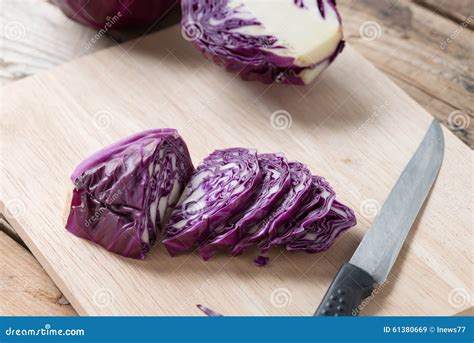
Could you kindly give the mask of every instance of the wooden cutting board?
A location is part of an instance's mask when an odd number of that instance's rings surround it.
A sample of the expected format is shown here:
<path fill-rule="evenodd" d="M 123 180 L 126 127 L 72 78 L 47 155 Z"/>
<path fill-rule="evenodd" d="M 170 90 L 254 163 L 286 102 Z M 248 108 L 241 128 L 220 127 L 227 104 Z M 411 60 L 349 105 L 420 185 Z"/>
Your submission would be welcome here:
<path fill-rule="evenodd" d="M 312 315 L 340 265 L 349 259 L 402 170 L 419 144 L 432 119 L 429 114 L 349 46 L 331 68 L 318 80 L 309 86 L 267 85 L 244 81 L 207 61 L 182 37 L 178 26 L 86 57 L 2 89 L 1 148 L 2 167 L 1 208 L 37 258 L 81 315 L 202 315 L 195 304 L 202 304 L 226 315 Z M 288 158 L 306 163 L 314 173 L 325 176 L 336 190 L 339 199 L 356 210 L 359 225 L 343 235 L 328 252 L 313 255 L 276 250 L 271 252 L 271 264 L 260 269 L 252 263 L 256 250 L 233 259 L 223 253 L 205 264 L 194 252 L 171 258 L 160 245 L 143 262 L 123 258 L 70 234 L 64 229 L 65 209 L 72 186 L 68 176 L 81 160 L 98 149 L 135 132 L 158 127 L 176 127 L 187 142 L 195 164 L 214 149 L 237 146 L 254 147 L 261 151 L 284 152 Z M 472 152 L 448 131 L 444 129 L 446 144 L 445 161 L 431 195 L 412 229 L 387 283 L 377 289 L 377 295 L 366 302 L 362 315 L 451 315 L 468 308 L 472 287 L 472 224 L 471 220 Z"/>

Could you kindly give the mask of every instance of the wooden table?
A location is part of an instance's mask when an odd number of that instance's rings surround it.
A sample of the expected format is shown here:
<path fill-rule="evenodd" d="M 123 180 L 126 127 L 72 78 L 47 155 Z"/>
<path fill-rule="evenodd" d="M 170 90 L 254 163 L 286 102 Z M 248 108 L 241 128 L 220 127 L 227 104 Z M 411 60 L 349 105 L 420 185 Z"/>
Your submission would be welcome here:
<path fill-rule="evenodd" d="M 388 0 L 339 0 L 338 4 L 343 18 L 346 39 L 378 67 L 386 73 L 409 94 L 468 145 L 474 147 L 474 124 L 472 124 L 474 83 L 472 59 L 474 18 L 466 17 L 474 8 L 471 0 L 416 0 L 410 1 Z M 86 49 L 85 45 L 97 32 L 73 22 L 64 17 L 59 10 L 45 0 L 0 0 L 2 5 L 0 38 L 3 44 L 0 65 L 0 80 L 2 86 L 24 77 L 55 66 L 85 54 L 93 52 L 137 36 L 137 32 L 121 33 L 113 32 Z M 3 254 L 0 264 L 0 315 L 75 315 L 76 313 L 18 236 L 0 214 L 0 248 Z M 166 20 L 170 22 L 176 19 L 176 14 Z M 381 35 L 387 35 L 391 39 L 380 39 Z"/>

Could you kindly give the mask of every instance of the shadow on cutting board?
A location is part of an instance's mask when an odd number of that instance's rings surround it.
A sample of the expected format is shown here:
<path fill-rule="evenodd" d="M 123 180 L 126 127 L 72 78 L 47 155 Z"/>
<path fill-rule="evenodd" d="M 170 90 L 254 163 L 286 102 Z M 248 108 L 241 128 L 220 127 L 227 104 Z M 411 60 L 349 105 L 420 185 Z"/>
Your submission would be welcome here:
<path fill-rule="evenodd" d="M 203 105 L 213 107 L 213 103 L 226 102 L 239 104 L 239 108 L 252 113 L 270 114 L 281 110 L 288 111 L 291 115 L 293 124 L 305 127 L 309 130 L 321 126 L 330 126 L 332 130 L 350 130 L 356 128 L 364 123 L 365 119 L 350 114 L 355 107 L 364 106 L 365 102 L 356 100 L 352 93 L 355 88 L 363 88 L 363 85 L 354 85 L 341 75 L 347 72 L 340 67 L 346 65 L 344 57 L 339 59 L 315 81 L 306 86 L 299 86 L 276 84 L 267 85 L 256 81 L 245 81 L 233 72 L 226 72 L 222 66 L 217 66 L 212 62 L 208 60 L 188 41 L 183 38 L 179 24 L 165 30 L 155 33 L 143 40 L 132 41 L 124 45 L 124 49 L 134 54 L 124 54 L 121 58 L 131 60 L 127 64 L 141 72 L 150 68 L 157 68 L 153 72 L 159 76 L 160 69 L 172 70 L 175 77 L 180 84 L 172 89 L 185 88 L 185 95 L 188 101 L 197 101 L 196 107 Z M 216 90 L 211 94 L 207 95 L 200 93 L 193 97 L 193 90 L 198 86 L 201 81 L 204 88 L 211 87 Z M 357 109 L 369 115 L 375 110 L 369 107 Z M 167 82 L 165 77 L 162 81 L 158 77 L 153 81 L 157 83 Z"/>

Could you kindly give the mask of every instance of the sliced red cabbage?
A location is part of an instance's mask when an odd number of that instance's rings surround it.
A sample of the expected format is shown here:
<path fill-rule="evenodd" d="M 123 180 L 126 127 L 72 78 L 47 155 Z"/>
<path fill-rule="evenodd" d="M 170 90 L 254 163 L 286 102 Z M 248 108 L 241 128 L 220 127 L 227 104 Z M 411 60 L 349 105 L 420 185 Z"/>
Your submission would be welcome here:
<path fill-rule="evenodd" d="M 75 185 L 72 198 L 70 213 L 65 227 L 75 235 L 92 241 L 115 253 L 128 257 L 143 259 L 155 242 L 169 211 L 177 202 L 194 169 L 185 143 L 174 129 L 157 129 L 142 132 L 129 137 L 99 151 L 82 162 L 73 173 L 71 177 Z"/>
<path fill-rule="evenodd" d="M 291 242 L 286 245 L 287 250 L 292 251 L 305 251 L 309 253 L 315 253 L 324 251 L 330 248 L 340 234 L 356 224 L 356 218 L 353 211 L 346 206 L 335 200 L 332 205 L 329 212 L 322 218 L 312 217 L 310 213 L 308 217 L 301 225 L 298 231 L 294 233 Z"/>
<path fill-rule="evenodd" d="M 299 210 L 293 219 L 285 223 L 278 228 L 273 239 L 272 239 L 260 244 L 262 251 L 267 251 L 269 248 L 280 245 L 284 245 L 290 241 L 294 232 L 299 225 L 307 219 L 316 220 L 323 218 L 328 213 L 335 198 L 336 194 L 325 179 L 319 176 L 312 176 L 312 183 L 310 191 L 303 202 Z"/>
<path fill-rule="evenodd" d="M 195 306 L 205 314 L 208 316 L 218 316 L 222 317 L 223 315 L 203 305 L 199 304 Z"/>
<path fill-rule="evenodd" d="M 311 189 L 312 181 L 312 177 L 310 171 L 304 164 L 297 162 L 289 162 L 290 169 L 291 187 L 289 191 L 280 202 L 280 203 L 265 219 L 258 224 L 252 226 L 246 230 L 242 239 L 231 249 L 234 256 L 242 253 L 244 249 L 253 244 L 261 242 L 273 237 L 277 228 L 287 222 L 292 220 L 300 208 L 301 204 Z"/>
<path fill-rule="evenodd" d="M 169 253 L 173 256 L 180 252 L 186 251 L 206 240 L 214 229 L 242 210 L 246 206 L 254 191 L 262 181 L 262 177 L 258 163 L 256 151 L 242 148 L 232 148 L 223 150 L 217 150 L 210 155 L 198 166 L 170 218 L 165 230 L 163 242 Z"/>
<path fill-rule="evenodd" d="M 344 46 L 340 16 L 336 8 L 335 0 L 274 0 L 270 1 L 256 0 L 182 0 L 182 30 L 188 40 L 192 40 L 196 46 L 206 57 L 230 71 L 238 72 L 244 80 L 259 80 L 265 83 L 278 82 L 301 85 L 310 83 L 329 65 L 342 50 Z"/>
<path fill-rule="evenodd" d="M 287 160 L 283 155 L 277 154 L 259 154 L 257 157 L 263 180 L 259 187 L 255 190 L 249 202 L 251 205 L 228 221 L 214 230 L 207 241 L 199 248 L 199 254 L 206 260 L 213 256 L 217 250 L 232 247 L 240 240 L 244 230 L 250 226 L 256 224 L 262 220 L 267 216 L 277 203 L 289 190 L 291 185 L 290 172 Z"/>

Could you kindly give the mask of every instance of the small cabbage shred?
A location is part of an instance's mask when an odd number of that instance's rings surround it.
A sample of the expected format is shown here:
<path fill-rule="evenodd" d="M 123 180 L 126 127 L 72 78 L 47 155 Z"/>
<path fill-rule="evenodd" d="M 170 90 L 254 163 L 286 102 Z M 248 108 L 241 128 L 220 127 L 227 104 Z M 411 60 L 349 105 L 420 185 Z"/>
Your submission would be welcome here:
<path fill-rule="evenodd" d="M 213 256 L 217 250 L 229 248 L 235 245 L 242 237 L 243 232 L 252 225 L 256 224 L 265 218 L 274 207 L 275 204 L 289 191 L 291 184 L 289 165 L 285 157 L 281 154 L 258 154 L 258 161 L 263 180 L 259 187 L 254 192 L 247 208 L 213 231 L 206 242 L 199 248 L 199 254 L 206 260 Z"/>
<path fill-rule="evenodd" d="M 256 150 L 240 148 L 231 148 L 222 150 L 216 150 L 206 158 L 196 169 L 184 191 L 165 228 L 163 244 L 172 256 L 190 249 L 208 239 L 212 231 L 238 213 L 244 208 L 255 190 L 263 180 L 257 158 Z"/>
<path fill-rule="evenodd" d="M 72 197 L 71 206 L 66 228 L 75 235 L 92 241 L 117 254 L 142 260 L 155 243 L 169 213 L 178 200 L 194 170 L 186 144 L 174 129 L 157 129 L 138 133 L 99 151 L 85 160 L 76 168 L 71 177 L 75 186 Z"/>
<path fill-rule="evenodd" d="M 335 0 L 274 0 L 270 1 L 256 0 L 182 0 L 182 31 L 185 38 L 193 43 L 207 58 L 224 67 L 229 71 L 238 72 L 243 80 L 258 80 L 265 83 L 275 82 L 298 85 L 308 84 L 333 62 L 336 57 L 344 48 L 341 19 L 336 7 Z"/>
<path fill-rule="evenodd" d="M 259 255 L 254 259 L 255 265 L 259 267 L 263 267 L 263 266 L 267 265 L 268 261 L 269 261 L 269 257 L 261 255 Z"/>
<path fill-rule="evenodd" d="M 222 317 L 223 315 L 203 305 L 199 304 L 195 306 L 205 314 L 208 316 L 213 316 Z"/>
<path fill-rule="evenodd" d="M 79 0 L 53 0 L 53 3 L 57 5 L 68 17 L 84 25 L 103 30 L 129 28 L 145 28 L 153 26 L 167 14 L 172 8 L 178 4 L 178 0 Z"/>

